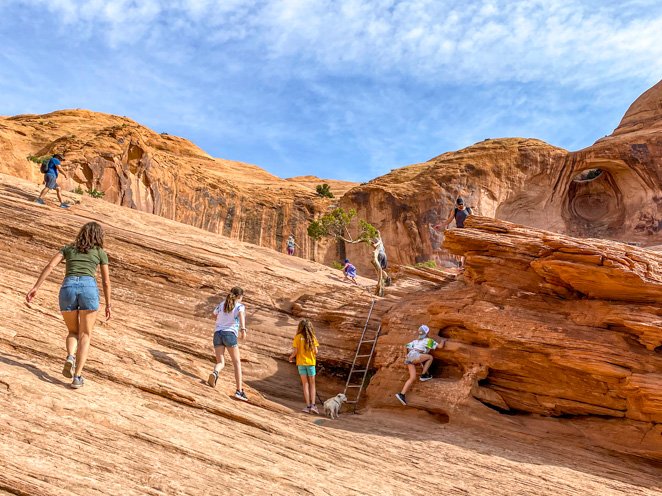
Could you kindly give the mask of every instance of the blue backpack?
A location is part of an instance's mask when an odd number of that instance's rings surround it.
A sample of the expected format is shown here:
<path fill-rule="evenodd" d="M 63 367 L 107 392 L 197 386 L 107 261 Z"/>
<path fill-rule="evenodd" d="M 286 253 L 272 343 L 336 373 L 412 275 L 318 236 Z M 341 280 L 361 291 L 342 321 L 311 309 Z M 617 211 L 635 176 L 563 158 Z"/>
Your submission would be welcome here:
<path fill-rule="evenodd" d="M 47 159 L 49 160 L 44 160 L 41 164 L 40 169 L 41 173 L 46 174 L 49 170 L 50 163 L 52 159 L 52 158 Z"/>

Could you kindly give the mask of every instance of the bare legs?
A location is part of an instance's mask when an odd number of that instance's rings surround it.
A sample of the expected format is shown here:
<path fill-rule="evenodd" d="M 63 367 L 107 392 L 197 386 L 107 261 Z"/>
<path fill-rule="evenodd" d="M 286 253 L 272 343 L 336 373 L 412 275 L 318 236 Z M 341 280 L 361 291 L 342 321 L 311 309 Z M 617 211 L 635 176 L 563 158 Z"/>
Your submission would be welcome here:
<path fill-rule="evenodd" d="M 57 196 L 60 203 L 64 203 L 64 201 L 61 195 L 61 190 L 59 187 L 55 189 L 56 193 Z M 50 188 L 45 187 L 41 192 L 38 198 L 43 200 L 43 199 L 47 193 L 50 189 Z"/>
<path fill-rule="evenodd" d="M 302 383 L 305 400 L 307 406 L 312 406 L 310 405 L 315 404 L 316 392 L 315 376 L 301 375 L 300 376 Z"/>
<path fill-rule="evenodd" d="M 215 371 L 218 375 L 224 367 L 225 365 L 225 360 L 224 356 L 225 348 L 224 346 L 218 346 L 220 347 L 215 347 L 215 353 L 217 362 L 214 368 L 214 373 Z"/>
<path fill-rule="evenodd" d="M 406 393 L 416 379 L 416 365 L 412 364 L 407 364 L 409 371 L 410 376 L 404 385 L 401 394 L 406 394 Z M 432 355 L 427 354 L 423 354 L 416 361 L 417 364 L 423 364 L 423 373 L 426 373 L 430 367 L 432 363 L 433 359 Z"/>
<path fill-rule="evenodd" d="M 226 348 L 232 360 L 233 364 L 237 391 L 243 391 L 242 372 L 241 368 L 240 355 L 238 346 L 230 348 Z"/>
<path fill-rule="evenodd" d="M 92 330 L 96 322 L 98 311 L 94 310 L 83 310 L 79 311 L 66 311 L 61 313 L 69 332 L 66 339 L 66 347 L 68 355 L 74 355 L 76 359 L 75 375 L 80 376 L 88 355 Z"/>

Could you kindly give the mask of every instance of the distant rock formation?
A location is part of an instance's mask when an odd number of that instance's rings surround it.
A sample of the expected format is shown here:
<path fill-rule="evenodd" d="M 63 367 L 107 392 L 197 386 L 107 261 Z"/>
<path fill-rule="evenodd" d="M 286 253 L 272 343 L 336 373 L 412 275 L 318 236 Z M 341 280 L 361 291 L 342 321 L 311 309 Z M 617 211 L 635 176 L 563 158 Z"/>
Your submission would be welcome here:
<path fill-rule="evenodd" d="M 342 207 L 355 209 L 379 229 L 388 247 L 389 259 L 396 263 L 411 264 L 434 260 L 441 264 L 452 258 L 441 247 L 444 235 L 433 227 L 446 220 L 454 205 L 455 197 L 460 196 L 479 214 L 575 236 L 617 240 L 644 246 L 662 245 L 662 87 L 661 81 L 634 102 L 613 134 L 580 151 L 570 152 L 533 139 L 511 138 L 486 140 L 459 151 L 446 153 L 427 162 L 401 168 L 353 189 L 342 198 Z M 348 246 L 346 251 L 360 270 L 369 270 L 369 265 L 361 262 L 367 258 L 367 248 Z M 596 170 L 602 171 L 600 175 L 587 173 Z"/>
<path fill-rule="evenodd" d="M 80 189 L 102 191 L 106 201 L 178 221 L 235 239 L 283 251 L 286 239 L 293 233 L 299 246 L 295 255 L 314 259 L 314 248 L 306 233 L 308 221 L 326 212 L 335 200 L 319 198 L 305 179 L 300 185 L 295 179 L 282 180 L 253 165 L 214 158 L 187 140 L 164 133 L 159 134 L 127 118 L 83 110 L 65 110 L 43 115 L 23 115 L 12 117 L 0 117 L 0 172 L 41 184 L 42 180 L 38 164 L 26 158 L 30 156 L 38 158 L 60 151 L 66 152 L 65 169 L 71 172 L 69 179 L 58 178 L 64 190 Z M 337 181 L 333 184 L 337 191 L 341 183 L 346 189 L 354 184 Z"/>

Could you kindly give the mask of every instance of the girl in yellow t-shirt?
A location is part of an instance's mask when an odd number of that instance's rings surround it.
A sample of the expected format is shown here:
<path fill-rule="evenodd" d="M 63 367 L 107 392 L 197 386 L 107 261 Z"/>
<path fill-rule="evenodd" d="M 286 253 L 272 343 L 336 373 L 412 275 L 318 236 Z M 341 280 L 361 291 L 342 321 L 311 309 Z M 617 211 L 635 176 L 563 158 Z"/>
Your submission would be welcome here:
<path fill-rule="evenodd" d="M 303 319 L 299 324 L 293 343 L 293 351 L 289 358 L 291 364 L 296 356 L 296 362 L 302 382 L 304 395 L 307 407 L 303 409 L 303 413 L 319 413 L 315 403 L 316 392 L 315 379 L 315 374 L 316 356 L 319 344 L 316 339 L 312 323 L 307 319 Z"/>

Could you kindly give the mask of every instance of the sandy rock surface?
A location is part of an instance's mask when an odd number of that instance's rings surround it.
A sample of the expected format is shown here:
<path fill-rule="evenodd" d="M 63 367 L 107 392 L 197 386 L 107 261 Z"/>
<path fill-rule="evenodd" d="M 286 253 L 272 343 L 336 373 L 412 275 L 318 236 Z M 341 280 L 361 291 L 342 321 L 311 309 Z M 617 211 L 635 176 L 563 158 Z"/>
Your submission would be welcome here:
<path fill-rule="evenodd" d="M 362 409 L 362 414 L 316 424 L 312 416 L 301 414 L 300 381 L 293 366 L 284 362 L 299 315 L 310 309 L 321 342 L 320 363 L 341 366 L 352 356 L 359 330 L 353 325 L 370 301 L 366 291 L 339 282 L 338 271 L 153 216 L 86 197 L 69 211 L 33 204 L 38 186 L 0 174 L 0 489 L 0 493 L 25 495 L 158 494 L 242 494 L 389 495 L 438 493 L 453 495 L 659 495 L 660 469 L 643 460 L 604 450 L 562 420 L 498 415 L 478 417 L 469 425 L 434 411 L 400 408 L 394 400 L 384 409 Z M 113 287 L 114 318 L 98 322 L 93 335 L 84 388 L 72 391 L 60 373 L 64 356 L 65 328 L 57 308 L 57 293 L 63 270 L 58 268 L 28 308 L 23 299 L 45 262 L 88 220 L 99 220 L 106 229 Z M 204 383 L 212 364 L 210 311 L 228 288 L 236 284 L 246 287 L 249 335 L 241 350 L 250 404 L 233 401 L 232 366 L 227 366 L 215 391 Z M 456 284 L 454 276 L 439 271 L 402 268 L 392 294 L 377 304 L 386 324 L 395 304 L 407 295 L 422 294 Z M 326 398 L 342 388 L 337 378 L 324 372 L 320 377 L 320 394 Z M 69 202 L 81 198 L 67 194 Z M 346 309 L 354 304 L 355 315 Z"/>

